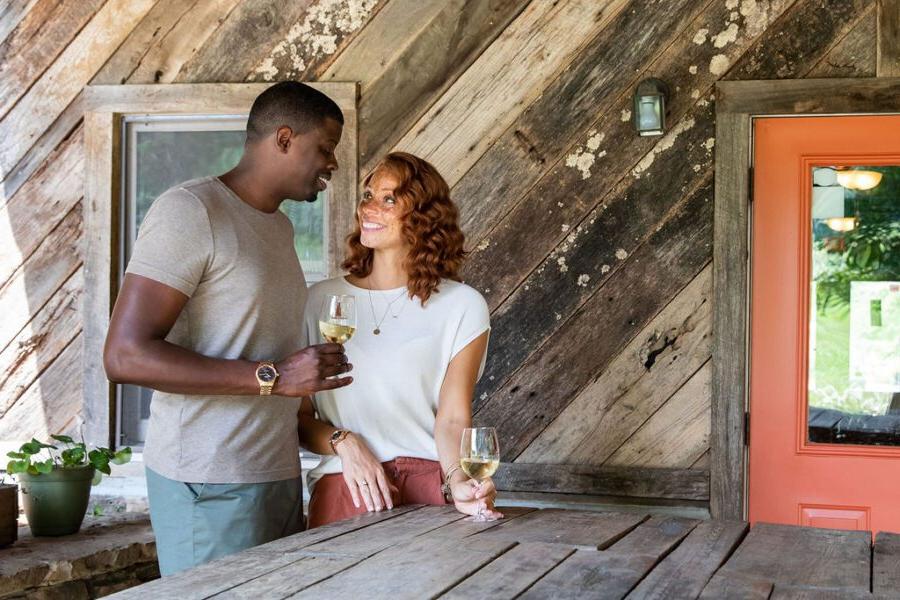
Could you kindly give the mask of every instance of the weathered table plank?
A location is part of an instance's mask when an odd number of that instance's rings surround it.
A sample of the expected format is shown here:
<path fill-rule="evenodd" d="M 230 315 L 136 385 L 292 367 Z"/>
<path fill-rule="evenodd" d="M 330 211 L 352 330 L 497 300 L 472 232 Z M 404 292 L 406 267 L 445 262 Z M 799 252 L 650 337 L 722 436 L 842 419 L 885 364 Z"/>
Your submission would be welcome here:
<path fill-rule="evenodd" d="M 708 521 L 630 513 L 574 511 L 518 507 L 506 510 L 507 519 L 484 523 L 469 522 L 451 506 L 409 506 L 389 511 L 364 515 L 259 546 L 164 579 L 121 592 L 115 598 L 162 598 L 195 599 L 364 597 L 369 598 L 568 598 L 691 599 L 695 598 L 802 599 L 900 599 L 900 534 L 879 532 L 873 549 L 871 533 L 765 524 L 749 525 L 738 521 Z"/>
<path fill-rule="evenodd" d="M 769 597 L 761 592 L 767 585 L 784 586 L 808 586 L 844 589 L 850 591 L 869 591 L 871 554 L 871 533 L 862 531 L 831 530 L 760 523 L 755 525 L 738 549 L 723 567 L 717 572 L 703 591 L 702 598 L 723 598 L 738 594 L 740 589 L 750 587 L 757 591 L 747 593 L 745 597 Z"/>
<path fill-rule="evenodd" d="M 533 512 L 538 509 L 527 507 L 503 507 L 501 511 L 505 518 L 493 521 L 481 522 L 473 522 L 465 518 L 454 521 L 423 534 L 431 538 L 436 537 L 462 539 L 480 533 L 488 529 L 499 526 L 509 521 Z"/>
<path fill-rule="evenodd" d="M 468 600 L 475 598 L 514 598 L 526 590 L 549 571 L 577 550 L 570 545 L 535 542 L 526 542 L 519 544 L 466 579 L 441 597 L 445 599 Z"/>
<path fill-rule="evenodd" d="M 171 597 L 176 597 L 180 600 L 201 600 L 215 595 L 299 561 L 305 561 L 308 567 L 312 567 L 311 561 L 305 560 L 311 555 L 302 549 L 310 545 L 368 527 L 419 510 L 420 506 L 405 506 L 389 511 L 365 514 L 306 532 L 278 540 L 232 555 L 225 557 L 186 571 L 120 592 L 114 596 L 119 600 Z M 325 564 L 336 568 L 336 561 L 318 561 L 316 569 L 326 569 Z"/>
<path fill-rule="evenodd" d="M 552 509 L 545 509 L 524 515 L 478 534 L 475 538 L 486 537 L 523 542 L 537 542 L 560 543 L 597 550 L 607 548 L 648 518 L 642 514 L 606 513 Z"/>
<path fill-rule="evenodd" d="M 324 581 L 290 597 L 295 598 L 335 598 L 339 597 L 362 598 L 420 599 L 434 597 L 455 585 L 515 545 L 513 541 L 476 537 L 463 540 L 422 537 L 393 546 L 350 568 Z"/>
<path fill-rule="evenodd" d="M 247 598 L 262 598 L 271 599 L 288 597 L 322 581 L 363 561 L 366 558 L 359 556 L 333 555 L 310 553 L 287 565 L 213 596 L 217 600 L 243 600 Z"/>
<path fill-rule="evenodd" d="M 873 555 L 872 590 L 876 593 L 891 593 L 900 595 L 900 534 L 896 533 L 879 532 L 876 536 Z"/>
<path fill-rule="evenodd" d="M 370 556 L 388 547 L 404 542 L 450 523 L 463 519 L 465 516 L 457 511 L 451 506 L 427 506 L 370 526 L 364 531 L 354 531 L 344 535 L 308 546 L 308 550 L 360 556 Z"/>
<path fill-rule="evenodd" d="M 746 522 L 722 521 L 706 521 L 699 524 L 678 547 L 669 555 L 629 594 L 628 598 L 645 600 L 660 599 L 693 599 L 698 597 L 714 573 L 728 558 L 743 538 L 749 527 Z"/>
<path fill-rule="evenodd" d="M 654 517 L 641 524 L 603 552 L 580 550 L 568 558 L 539 581 L 524 594 L 522 598 L 579 598 L 583 597 L 621 599 L 668 553 L 684 539 L 700 521 L 668 517 Z"/>

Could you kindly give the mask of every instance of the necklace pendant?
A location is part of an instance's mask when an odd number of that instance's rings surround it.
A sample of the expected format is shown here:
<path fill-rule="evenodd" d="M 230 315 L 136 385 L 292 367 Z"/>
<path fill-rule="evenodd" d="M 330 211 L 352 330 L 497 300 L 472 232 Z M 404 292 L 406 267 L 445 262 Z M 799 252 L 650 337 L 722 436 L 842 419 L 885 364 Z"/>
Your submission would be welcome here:
<path fill-rule="evenodd" d="M 379 335 L 380 334 L 380 330 L 377 326 L 373 331 L 373 332 L 375 335 Z"/>

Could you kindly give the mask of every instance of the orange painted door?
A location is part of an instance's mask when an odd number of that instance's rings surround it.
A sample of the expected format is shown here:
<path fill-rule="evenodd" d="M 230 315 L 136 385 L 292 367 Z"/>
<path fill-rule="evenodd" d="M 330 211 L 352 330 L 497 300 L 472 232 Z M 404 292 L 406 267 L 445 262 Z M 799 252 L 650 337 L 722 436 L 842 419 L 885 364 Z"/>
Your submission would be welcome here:
<path fill-rule="evenodd" d="M 754 159 L 752 221 L 750 367 L 749 521 L 760 521 L 834 528 L 900 531 L 900 251 L 900 115 L 775 118 L 754 119 Z"/>

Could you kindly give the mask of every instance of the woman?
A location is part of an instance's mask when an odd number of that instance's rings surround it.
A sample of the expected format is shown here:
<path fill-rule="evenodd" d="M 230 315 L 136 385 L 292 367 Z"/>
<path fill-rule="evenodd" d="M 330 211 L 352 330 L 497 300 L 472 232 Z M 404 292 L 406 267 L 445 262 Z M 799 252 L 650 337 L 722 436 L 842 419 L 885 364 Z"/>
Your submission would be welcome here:
<path fill-rule="evenodd" d="M 465 252 L 456 208 L 450 199 L 448 186 L 432 165 L 412 155 L 398 152 L 387 155 L 364 180 L 364 194 L 357 208 L 357 227 L 348 238 L 349 254 L 342 266 L 350 274 L 318 283 L 310 289 L 305 321 L 311 338 L 318 338 L 318 313 L 327 294 L 348 294 L 357 297 L 357 331 L 345 347 L 353 369 L 353 385 L 316 394 L 314 404 L 306 399 L 299 415 L 300 444 L 324 457 L 321 463 L 308 474 L 311 494 L 308 523 L 311 528 L 362 513 L 411 503 L 442 504 L 453 502 L 460 513 L 475 514 L 482 508 L 488 516 L 503 516 L 492 510 L 496 493 L 492 481 L 470 481 L 459 467 L 459 445 L 463 428 L 471 426 L 471 400 L 476 382 L 483 369 L 490 326 L 487 304 L 476 290 L 459 282 L 458 274 Z"/>

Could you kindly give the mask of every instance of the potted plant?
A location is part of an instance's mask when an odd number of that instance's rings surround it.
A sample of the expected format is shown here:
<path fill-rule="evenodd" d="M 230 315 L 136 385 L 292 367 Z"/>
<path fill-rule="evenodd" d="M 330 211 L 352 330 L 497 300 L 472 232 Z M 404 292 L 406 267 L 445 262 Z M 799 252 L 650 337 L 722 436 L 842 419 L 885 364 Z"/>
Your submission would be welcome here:
<path fill-rule="evenodd" d="M 0 548 L 7 546 L 15 542 L 17 538 L 18 522 L 18 486 L 13 483 L 7 483 L 5 478 L 0 478 Z"/>
<path fill-rule="evenodd" d="M 132 452 L 129 446 L 113 453 L 109 448 L 97 447 L 89 451 L 84 442 L 75 442 L 71 437 L 63 435 L 52 435 L 52 439 L 65 445 L 64 449 L 52 444 L 46 444 L 35 439 L 22 445 L 18 452 L 9 452 L 8 474 L 16 474 L 22 490 L 23 506 L 32 533 L 36 536 L 58 536 L 72 534 L 79 530 L 88 506 L 91 484 L 98 484 L 103 474 L 111 474 L 110 464 L 124 464 L 130 461 Z"/>

